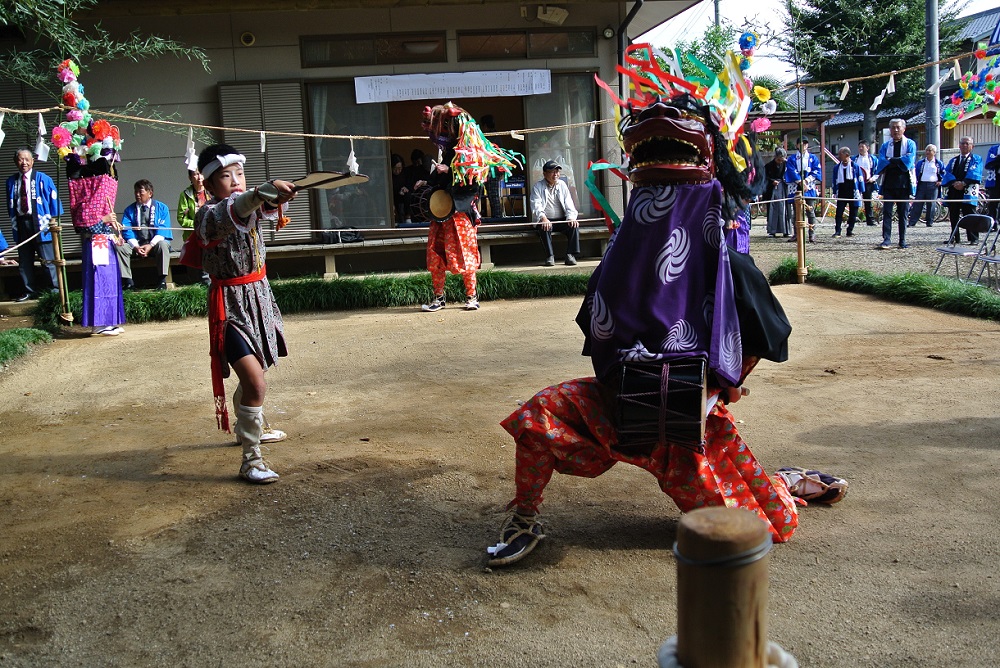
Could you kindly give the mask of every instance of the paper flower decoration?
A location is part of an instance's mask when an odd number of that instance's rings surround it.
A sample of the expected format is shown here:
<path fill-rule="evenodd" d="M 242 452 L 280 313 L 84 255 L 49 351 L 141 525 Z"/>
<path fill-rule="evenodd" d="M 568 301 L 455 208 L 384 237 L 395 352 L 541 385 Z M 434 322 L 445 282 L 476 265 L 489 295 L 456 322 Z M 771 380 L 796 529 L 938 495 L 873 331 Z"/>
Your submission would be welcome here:
<path fill-rule="evenodd" d="M 759 42 L 759 35 L 752 31 L 747 31 L 742 34 L 739 39 L 739 45 L 741 49 L 751 49 L 756 47 Z"/>
<path fill-rule="evenodd" d="M 81 98 L 76 104 L 77 108 L 84 111 L 88 109 L 90 105 L 89 101 L 85 98 Z"/>
<path fill-rule="evenodd" d="M 72 135 L 66 128 L 59 126 L 54 126 L 52 132 L 52 142 L 54 146 L 61 149 L 69 146 L 72 140 Z"/>
<path fill-rule="evenodd" d="M 946 129 L 952 129 L 956 127 L 957 123 L 955 120 L 948 120 L 943 123 L 943 127 Z"/>
<path fill-rule="evenodd" d="M 764 103 L 761 108 L 762 113 L 766 115 L 770 115 L 776 112 L 777 108 L 777 104 L 775 100 L 771 99 Z"/>
<path fill-rule="evenodd" d="M 763 132 L 769 129 L 771 125 L 771 121 L 766 118 L 758 118 L 751 122 L 751 129 L 755 132 Z"/>
<path fill-rule="evenodd" d="M 94 137 L 98 140 L 103 140 L 111 135 L 111 126 L 109 122 L 105 120 L 99 120 L 94 122 L 91 130 Z"/>
<path fill-rule="evenodd" d="M 761 86 L 753 86 L 753 92 L 756 97 L 759 101 L 763 103 L 769 101 L 771 98 L 771 92 L 768 88 Z"/>
<path fill-rule="evenodd" d="M 75 94 L 71 93 L 67 93 L 62 96 L 62 103 L 66 106 L 73 107 L 77 105 L 77 100 Z"/>
<path fill-rule="evenodd" d="M 71 154 L 71 150 L 67 147 L 62 147 L 58 149 L 57 153 L 60 159 L 65 159 Z"/>

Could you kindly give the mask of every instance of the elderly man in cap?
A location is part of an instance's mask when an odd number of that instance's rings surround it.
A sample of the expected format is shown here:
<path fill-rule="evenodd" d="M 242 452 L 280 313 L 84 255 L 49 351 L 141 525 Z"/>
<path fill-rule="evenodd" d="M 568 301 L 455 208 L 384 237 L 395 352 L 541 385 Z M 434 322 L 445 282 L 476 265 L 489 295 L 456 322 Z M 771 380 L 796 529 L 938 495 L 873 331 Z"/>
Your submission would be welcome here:
<path fill-rule="evenodd" d="M 539 224 L 538 230 L 540 238 L 546 251 L 546 266 L 554 266 L 554 254 L 552 242 L 552 230 L 560 232 L 567 237 L 567 251 L 565 263 L 571 266 L 577 264 L 576 255 L 580 254 L 578 213 L 566 182 L 560 179 L 562 166 L 550 159 L 543 166 L 544 178 L 533 185 L 530 201 L 533 221 Z"/>

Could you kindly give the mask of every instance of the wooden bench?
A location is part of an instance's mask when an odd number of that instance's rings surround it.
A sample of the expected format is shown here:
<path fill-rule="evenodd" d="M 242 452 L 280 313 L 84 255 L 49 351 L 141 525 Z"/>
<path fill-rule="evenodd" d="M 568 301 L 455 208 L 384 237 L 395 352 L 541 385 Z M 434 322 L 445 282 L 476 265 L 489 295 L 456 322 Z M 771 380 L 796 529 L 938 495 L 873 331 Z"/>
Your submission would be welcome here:
<path fill-rule="evenodd" d="M 404 263 L 415 269 L 425 269 L 424 259 L 428 240 L 427 227 L 415 228 L 361 229 L 364 241 L 349 243 L 319 243 L 280 245 L 276 244 L 269 245 L 267 251 L 269 263 L 283 275 L 315 273 L 321 269 L 325 279 L 337 278 L 341 273 L 370 273 L 370 270 L 338 272 L 338 258 L 343 260 L 353 257 L 411 253 Z M 495 267 L 493 247 L 516 245 L 541 246 L 535 228 L 527 224 L 483 223 L 477 230 L 483 270 Z M 581 219 L 580 241 L 596 241 L 600 257 L 604 253 L 610 235 L 602 219 Z M 72 290 L 78 285 L 82 261 L 77 257 L 65 260 Z M 1 266 L 0 274 L 0 300 L 5 292 L 4 287 L 11 277 L 20 285 L 18 267 Z M 175 287 L 173 268 L 179 265 L 179 252 L 171 252 L 170 268 L 166 280 L 169 288 Z M 140 278 L 138 282 L 141 286 L 143 270 L 153 266 L 152 260 L 133 258 L 133 266 Z M 312 264 L 294 261 L 310 258 L 322 259 Z M 336 233 L 338 230 L 321 230 L 326 233 Z"/>
<path fill-rule="evenodd" d="M 337 259 L 366 254 L 397 253 L 411 251 L 421 253 L 421 267 L 428 240 L 427 227 L 411 228 L 367 229 L 358 230 L 364 237 L 364 241 L 348 243 L 285 245 L 269 245 L 267 251 L 269 259 L 320 257 L 324 258 L 323 277 L 329 279 L 338 277 Z M 480 250 L 483 270 L 495 267 L 492 250 L 494 246 L 521 244 L 541 246 L 534 226 L 526 224 L 519 225 L 482 223 L 477 230 L 477 238 Z M 581 219 L 580 234 L 581 241 L 596 240 L 599 244 L 599 256 L 603 256 L 610 235 L 602 219 Z M 324 230 L 323 232 L 336 234 L 337 230 Z"/>

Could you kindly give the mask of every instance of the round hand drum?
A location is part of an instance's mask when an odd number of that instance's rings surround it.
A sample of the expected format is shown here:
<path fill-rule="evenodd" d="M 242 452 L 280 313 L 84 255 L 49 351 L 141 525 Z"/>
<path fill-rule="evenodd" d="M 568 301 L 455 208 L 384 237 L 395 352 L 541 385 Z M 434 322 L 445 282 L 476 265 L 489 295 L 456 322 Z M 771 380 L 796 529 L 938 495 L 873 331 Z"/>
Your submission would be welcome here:
<path fill-rule="evenodd" d="M 415 191 L 415 204 L 421 219 L 441 222 L 448 219 L 455 211 L 455 204 L 451 192 L 442 186 L 425 186 Z"/>

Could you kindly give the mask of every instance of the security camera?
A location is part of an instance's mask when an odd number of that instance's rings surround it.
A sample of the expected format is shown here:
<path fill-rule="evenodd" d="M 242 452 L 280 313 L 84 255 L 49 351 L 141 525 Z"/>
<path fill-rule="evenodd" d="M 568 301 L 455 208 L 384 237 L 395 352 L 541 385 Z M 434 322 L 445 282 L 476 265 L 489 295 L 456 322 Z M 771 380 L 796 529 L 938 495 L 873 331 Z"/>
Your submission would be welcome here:
<path fill-rule="evenodd" d="M 255 45 L 256 37 L 252 32 L 246 31 L 248 32 L 243 32 L 240 36 L 240 41 L 243 46 L 248 47 Z"/>

